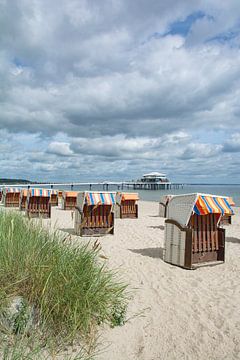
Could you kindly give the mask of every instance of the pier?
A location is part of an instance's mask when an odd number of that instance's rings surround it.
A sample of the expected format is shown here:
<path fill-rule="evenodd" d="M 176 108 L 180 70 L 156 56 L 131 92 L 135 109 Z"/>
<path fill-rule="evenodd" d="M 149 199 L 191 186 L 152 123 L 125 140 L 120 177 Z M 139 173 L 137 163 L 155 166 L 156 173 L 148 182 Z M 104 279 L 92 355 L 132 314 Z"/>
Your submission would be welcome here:
<path fill-rule="evenodd" d="M 105 182 L 54 182 L 40 183 L 18 184 L 1 184 L 0 187 L 19 187 L 24 188 L 43 187 L 53 189 L 60 189 L 63 187 L 68 187 L 72 190 L 77 187 L 85 187 L 92 191 L 93 186 L 102 187 L 103 191 L 108 191 L 110 187 L 114 187 L 118 190 L 123 190 L 124 188 L 138 190 L 166 190 L 183 188 L 184 184 L 178 183 L 155 183 L 147 182 L 145 183 L 136 181 L 129 181 L 111 182 L 113 181 L 108 182 L 104 181 Z"/>

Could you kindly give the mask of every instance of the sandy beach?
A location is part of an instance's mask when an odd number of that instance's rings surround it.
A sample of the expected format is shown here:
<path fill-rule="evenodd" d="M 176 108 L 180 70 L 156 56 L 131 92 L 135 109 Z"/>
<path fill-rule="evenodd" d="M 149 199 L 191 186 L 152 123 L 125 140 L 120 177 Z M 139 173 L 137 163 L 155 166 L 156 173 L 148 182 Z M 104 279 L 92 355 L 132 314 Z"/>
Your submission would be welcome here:
<path fill-rule="evenodd" d="M 98 238 L 101 244 L 101 253 L 107 257 L 107 266 L 118 269 L 124 281 L 129 284 L 129 288 L 132 292 L 132 299 L 129 304 L 127 318 L 129 319 L 124 326 L 112 329 L 106 328 L 100 333 L 101 352 L 97 355 L 96 360 L 122 360 L 195 359 L 240 359 L 240 285 L 239 281 L 240 265 L 240 215 L 239 208 L 235 208 L 235 214 L 232 225 L 226 227 L 226 260 L 224 264 L 203 267 L 190 271 L 166 263 L 162 260 L 164 241 L 164 219 L 158 217 L 158 203 L 140 201 L 139 206 L 139 219 L 115 219 L 115 234 Z M 44 223 L 65 231 L 67 235 L 72 232 L 74 221 L 71 211 L 64 211 L 53 207 L 51 220 L 45 220 Z M 75 244 L 90 241 L 94 242 L 97 238 L 79 237 L 71 236 L 71 243 Z"/>

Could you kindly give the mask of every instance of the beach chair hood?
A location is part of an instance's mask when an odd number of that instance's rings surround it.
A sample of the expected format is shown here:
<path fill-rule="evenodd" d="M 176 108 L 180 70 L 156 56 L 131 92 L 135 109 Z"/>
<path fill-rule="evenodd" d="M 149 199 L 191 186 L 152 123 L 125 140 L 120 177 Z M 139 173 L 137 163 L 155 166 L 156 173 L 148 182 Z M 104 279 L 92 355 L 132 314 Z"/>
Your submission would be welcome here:
<path fill-rule="evenodd" d="M 116 197 L 116 202 L 119 206 L 121 203 L 121 201 L 125 201 L 129 200 L 138 201 L 139 199 L 139 194 L 137 193 L 129 193 L 117 192 Z"/>
<path fill-rule="evenodd" d="M 45 189 L 30 189 L 29 192 L 29 196 L 32 197 L 50 197 L 51 193 L 51 190 Z"/>
<path fill-rule="evenodd" d="M 78 192 L 74 191 L 63 191 L 62 194 L 62 196 L 66 198 L 67 197 L 77 197 Z"/>
<path fill-rule="evenodd" d="M 22 189 L 21 192 L 21 196 L 24 197 L 22 196 L 27 197 L 28 193 L 29 190 L 27 189 Z"/>
<path fill-rule="evenodd" d="M 191 216 L 194 212 L 198 215 L 216 214 L 225 215 L 233 215 L 234 213 L 228 201 L 228 197 L 220 196 L 205 194 L 200 194 L 193 194 L 179 195 L 173 196 L 169 202 L 168 207 L 168 218 L 176 221 L 183 226 L 187 226 L 189 222 Z"/>
<path fill-rule="evenodd" d="M 11 187 L 7 187 L 3 189 L 3 192 L 6 193 L 20 193 L 21 189 L 19 188 Z"/>
<path fill-rule="evenodd" d="M 89 206 L 92 205 L 114 205 L 116 202 L 116 193 L 112 192 L 82 192 L 78 194 L 77 201 L 77 207 L 78 205 L 82 211 L 83 209 L 83 208 L 85 204 Z"/>

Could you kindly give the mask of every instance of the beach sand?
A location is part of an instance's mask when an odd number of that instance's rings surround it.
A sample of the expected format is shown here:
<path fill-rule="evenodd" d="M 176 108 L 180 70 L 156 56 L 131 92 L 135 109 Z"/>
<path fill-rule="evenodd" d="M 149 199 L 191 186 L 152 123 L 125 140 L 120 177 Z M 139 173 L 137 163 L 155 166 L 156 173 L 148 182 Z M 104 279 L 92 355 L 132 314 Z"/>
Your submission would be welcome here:
<path fill-rule="evenodd" d="M 192 359 L 240 359 L 240 213 L 239 208 L 235 208 L 236 214 L 233 218 L 233 224 L 226 228 L 226 262 L 220 265 L 200 267 L 195 270 L 186 270 L 163 262 L 164 230 L 164 219 L 158 217 L 158 203 L 140 201 L 139 206 L 139 219 L 115 219 L 115 234 L 97 238 L 100 242 L 102 248 L 101 253 L 107 257 L 106 264 L 111 268 L 117 268 L 122 277 L 132 291 L 132 299 L 129 304 L 127 316 L 129 320 L 124 326 L 112 329 L 105 327 L 101 332 L 100 340 L 101 346 L 101 352 L 96 356 L 96 360 L 125 360 Z M 72 233 L 74 221 L 71 212 L 53 208 L 52 213 L 51 226 L 61 229 L 67 234 Z M 73 236 L 68 240 L 74 244 L 91 241 L 95 242 L 96 238 L 82 238 Z M 49 220 L 44 220 L 45 224 L 49 224 Z"/>

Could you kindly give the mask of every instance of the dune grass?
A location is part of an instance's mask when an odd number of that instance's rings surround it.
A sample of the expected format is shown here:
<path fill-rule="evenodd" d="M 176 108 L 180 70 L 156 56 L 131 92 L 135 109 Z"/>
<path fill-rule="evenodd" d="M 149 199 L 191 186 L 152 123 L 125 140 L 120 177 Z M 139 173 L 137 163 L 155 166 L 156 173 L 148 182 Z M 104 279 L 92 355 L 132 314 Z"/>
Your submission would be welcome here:
<path fill-rule="evenodd" d="M 15 296 L 22 296 L 29 305 L 34 307 L 35 321 L 43 339 L 53 339 L 58 344 L 68 344 L 79 338 L 87 344 L 93 344 L 98 325 L 106 323 L 112 326 L 121 325 L 124 321 L 125 312 L 127 303 L 126 285 L 118 281 L 115 272 L 106 269 L 99 259 L 97 251 L 90 249 L 88 245 L 75 248 L 63 244 L 63 238 L 58 232 L 52 233 L 45 229 L 35 222 L 24 218 L 20 213 L 0 211 L 0 313 L 8 301 Z"/>

